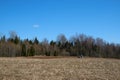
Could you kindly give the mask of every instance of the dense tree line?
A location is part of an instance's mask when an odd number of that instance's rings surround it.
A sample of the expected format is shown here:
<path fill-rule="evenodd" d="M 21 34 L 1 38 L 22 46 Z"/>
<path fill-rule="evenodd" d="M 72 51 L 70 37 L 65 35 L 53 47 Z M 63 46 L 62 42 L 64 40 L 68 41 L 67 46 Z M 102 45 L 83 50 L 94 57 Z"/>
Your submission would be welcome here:
<path fill-rule="evenodd" d="M 44 40 L 40 42 L 37 38 L 37 37 L 32 40 L 27 39 L 23 40 L 20 39 L 14 31 L 13 31 L 11 32 L 10 33 L 10 37 L 8 38 L 4 37 L 6 36 L 1 36 L 0 41 L 0 56 L 3 57 L 8 57 L 25 56 L 31 56 L 38 55 L 55 56 L 79 56 L 81 55 L 89 57 L 96 57 L 113 58 L 120 58 L 120 44 L 109 43 L 104 41 L 103 39 L 99 38 L 94 39 L 93 37 L 84 35 L 84 34 L 75 35 L 73 36 L 68 40 L 64 34 L 59 34 L 56 40 L 57 41 L 53 41 L 53 40 L 49 42 L 47 39 L 44 39 Z"/>

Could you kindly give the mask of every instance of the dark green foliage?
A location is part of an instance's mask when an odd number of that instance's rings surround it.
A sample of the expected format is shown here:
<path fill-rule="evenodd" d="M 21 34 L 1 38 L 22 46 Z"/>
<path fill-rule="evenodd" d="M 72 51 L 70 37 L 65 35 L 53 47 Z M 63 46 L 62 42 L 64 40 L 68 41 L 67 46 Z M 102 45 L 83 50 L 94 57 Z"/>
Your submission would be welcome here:
<path fill-rule="evenodd" d="M 120 44 L 113 44 L 107 43 L 103 40 L 99 38 L 95 39 L 93 38 L 82 34 L 73 36 L 70 40 L 67 40 L 67 39 L 63 34 L 58 36 L 57 39 L 57 41 L 53 41 L 53 40 L 49 42 L 47 39 L 45 39 L 41 42 L 40 43 L 36 37 L 34 40 L 30 40 L 26 39 L 24 40 L 20 40 L 20 39 L 13 31 L 11 34 L 11 37 L 7 39 L 5 38 L 7 37 L 3 36 L 0 39 L 0 56 L 6 57 L 23 56 L 31 56 L 38 55 L 55 56 L 78 56 L 78 57 L 82 55 L 83 56 L 91 57 L 95 57 L 112 58 L 120 58 Z"/>
<path fill-rule="evenodd" d="M 58 55 L 57 51 L 54 51 L 54 56 L 58 56 Z"/>
<path fill-rule="evenodd" d="M 14 40 L 14 43 L 17 44 L 20 42 L 20 39 L 16 36 Z"/>
<path fill-rule="evenodd" d="M 35 54 L 35 49 L 32 45 L 30 48 L 30 51 L 29 56 L 34 56 Z"/>
<path fill-rule="evenodd" d="M 24 44 L 22 44 L 22 49 L 21 56 L 27 56 L 26 51 L 26 45 Z"/>
<path fill-rule="evenodd" d="M 50 43 L 50 45 L 54 47 L 56 44 L 57 43 L 52 40 Z"/>
<path fill-rule="evenodd" d="M 50 52 L 48 51 L 45 52 L 46 56 L 50 56 Z"/>
<path fill-rule="evenodd" d="M 29 40 L 29 44 L 32 45 L 33 45 L 33 44 L 32 40 Z"/>
<path fill-rule="evenodd" d="M 39 44 L 39 42 L 37 38 L 37 36 L 34 40 L 34 44 Z"/>

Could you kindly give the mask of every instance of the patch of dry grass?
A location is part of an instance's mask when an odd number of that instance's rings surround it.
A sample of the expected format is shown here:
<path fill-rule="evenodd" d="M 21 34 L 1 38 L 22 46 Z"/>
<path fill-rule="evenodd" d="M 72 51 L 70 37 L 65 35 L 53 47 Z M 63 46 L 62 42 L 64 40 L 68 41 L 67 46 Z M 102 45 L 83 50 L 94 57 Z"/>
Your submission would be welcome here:
<path fill-rule="evenodd" d="M 36 59 L 18 58 L 0 58 L 0 80 L 120 80 L 120 60 L 112 59 L 93 58 L 85 58 L 81 59 L 75 58 L 69 58 L 51 59 Z"/>

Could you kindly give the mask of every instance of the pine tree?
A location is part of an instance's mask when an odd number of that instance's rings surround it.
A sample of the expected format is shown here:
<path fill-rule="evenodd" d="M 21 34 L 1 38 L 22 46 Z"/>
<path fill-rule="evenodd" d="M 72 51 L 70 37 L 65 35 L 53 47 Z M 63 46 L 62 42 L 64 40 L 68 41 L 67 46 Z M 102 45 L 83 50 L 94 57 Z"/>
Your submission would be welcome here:
<path fill-rule="evenodd" d="M 28 56 L 34 56 L 35 54 L 35 49 L 32 45 L 30 48 L 30 55 Z"/>
<path fill-rule="evenodd" d="M 24 44 L 22 44 L 22 51 L 21 56 L 27 56 L 26 53 L 26 45 Z"/>

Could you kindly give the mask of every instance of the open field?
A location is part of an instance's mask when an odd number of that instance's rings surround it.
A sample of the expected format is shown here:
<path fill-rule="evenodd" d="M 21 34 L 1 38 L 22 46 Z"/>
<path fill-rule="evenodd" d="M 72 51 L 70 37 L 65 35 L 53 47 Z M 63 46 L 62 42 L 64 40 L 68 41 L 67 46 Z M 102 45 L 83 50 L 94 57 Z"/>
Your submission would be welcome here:
<path fill-rule="evenodd" d="M 94 58 L 76 58 L 73 57 L 69 58 L 55 58 L 51 59 L 27 58 L 0 58 L 0 80 L 120 80 L 120 60 L 116 59 L 112 59 Z"/>

